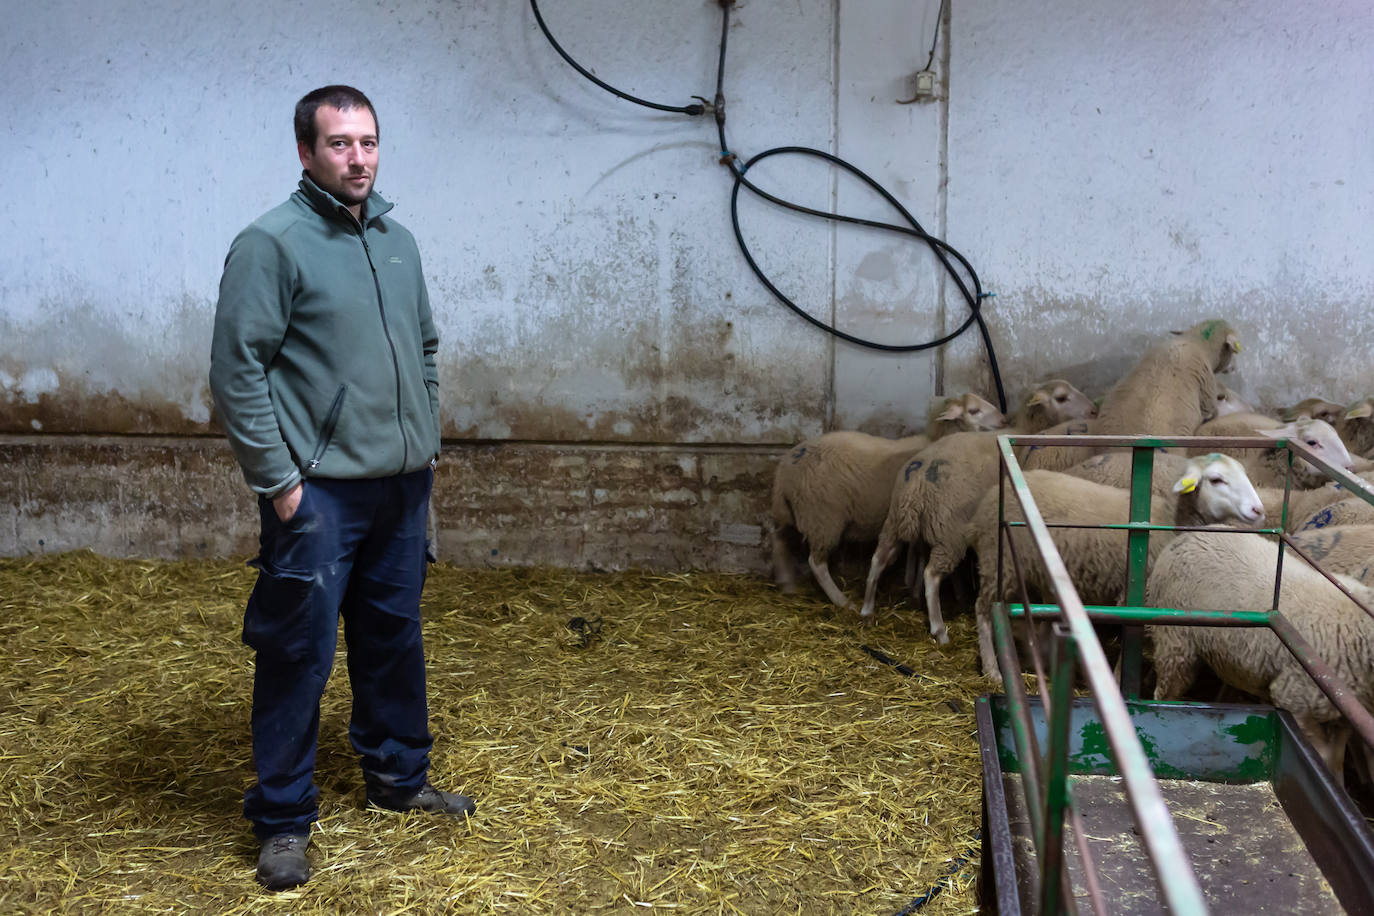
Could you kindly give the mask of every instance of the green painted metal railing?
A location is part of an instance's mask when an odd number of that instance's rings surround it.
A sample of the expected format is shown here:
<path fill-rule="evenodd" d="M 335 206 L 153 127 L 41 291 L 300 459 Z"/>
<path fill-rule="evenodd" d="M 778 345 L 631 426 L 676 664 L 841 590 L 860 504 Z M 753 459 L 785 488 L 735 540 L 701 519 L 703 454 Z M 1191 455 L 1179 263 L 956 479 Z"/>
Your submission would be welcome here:
<path fill-rule="evenodd" d="M 993 635 L 1008 701 L 1013 742 L 1024 767 L 1022 780 L 1040 869 L 1039 913 L 1076 912 L 1076 904 L 1064 865 L 1063 842 L 1065 817 L 1073 819 L 1093 911 L 1106 912 L 1069 788 L 1067 751 L 1069 711 L 1076 665 L 1081 663 L 1165 903 L 1174 914 L 1208 913 L 1197 878 L 1184 852 L 1124 701 L 1140 696 L 1144 625 L 1269 626 L 1367 743 L 1374 748 L 1374 719 L 1278 609 L 1285 547 L 1293 550 L 1347 594 L 1345 587 L 1318 566 L 1285 533 L 1294 454 L 1303 458 L 1360 498 L 1374 506 L 1374 487 L 1308 451 L 1300 442 L 1236 437 L 1101 437 L 999 436 L 999 518 L 1024 600 L 1019 604 L 993 603 Z M 1286 448 L 1288 464 L 1280 526 L 1274 529 L 1232 529 L 1239 533 L 1274 535 L 1278 542 L 1273 606 L 1267 611 L 1153 608 L 1144 605 L 1150 531 L 1191 529 L 1150 523 L 1154 449 L 1173 446 L 1206 449 L 1241 448 Z M 1081 525 L 1048 525 L 1038 511 L 1013 450 L 1016 445 L 1132 448 L 1133 453 L 1130 507 L 1127 524 L 1090 526 L 1127 531 L 1127 578 L 1125 607 L 1083 606 L 1050 535 L 1051 527 L 1088 527 Z M 1043 759 L 1038 748 L 1011 629 L 1012 616 L 1061 620 L 1056 626 L 1048 693 L 1038 644 L 1032 634 L 1032 650 L 1047 715 L 1049 748 Z M 1027 528 L 1059 604 L 1030 604 L 1020 563 L 1008 533 L 1011 527 Z M 1092 627 L 1092 620 L 1125 622 L 1120 690 Z M 1005 481 L 1009 479 L 1025 522 L 1005 522 Z M 1003 576 L 1003 537 L 999 537 L 997 572 L 1000 587 Z M 1356 601 L 1372 617 L 1374 610 Z"/>

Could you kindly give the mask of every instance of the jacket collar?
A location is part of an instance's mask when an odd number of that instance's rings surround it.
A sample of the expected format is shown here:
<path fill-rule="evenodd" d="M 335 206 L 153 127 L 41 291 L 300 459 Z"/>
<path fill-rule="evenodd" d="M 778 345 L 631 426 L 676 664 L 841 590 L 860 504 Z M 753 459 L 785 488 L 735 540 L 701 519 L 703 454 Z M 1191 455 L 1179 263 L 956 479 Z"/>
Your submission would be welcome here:
<path fill-rule="evenodd" d="M 353 215 L 343 203 L 316 184 L 307 172 L 303 170 L 298 190 L 307 204 L 324 216 L 340 218 L 354 223 Z M 364 222 L 369 223 L 390 211 L 395 206 L 380 196 L 374 187 L 363 207 Z"/>

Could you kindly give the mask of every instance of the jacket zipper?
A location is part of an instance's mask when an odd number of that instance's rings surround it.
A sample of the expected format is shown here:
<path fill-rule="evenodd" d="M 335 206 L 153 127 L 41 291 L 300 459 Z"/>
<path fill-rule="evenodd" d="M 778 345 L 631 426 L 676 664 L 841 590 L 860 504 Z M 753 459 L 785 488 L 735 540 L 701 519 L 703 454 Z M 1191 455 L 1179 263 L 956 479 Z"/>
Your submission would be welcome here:
<path fill-rule="evenodd" d="M 408 463 L 408 447 L 402 413 L 401 378 L 398 359 L 394 342 L 390 334 L 385 312 L 380 282 L 365 235 L 365 227 L 355 219 L 358 226 L 360 238 L 372 273 L 383 330 L 391 352 L 396 382 L 396 410 L 398 427 L 403 445 L 403 458 L 399 473 L 403 473 Z"/>
<path fill-rule="evenodd" d="M 321 431 L 320 438 L 313 456 L 307 463 L 307 469 L 312 470 L 317 468 L 331 439 L 339 417 L 346 392 L 346 385 L 341 383 L 327 413 Z"/>

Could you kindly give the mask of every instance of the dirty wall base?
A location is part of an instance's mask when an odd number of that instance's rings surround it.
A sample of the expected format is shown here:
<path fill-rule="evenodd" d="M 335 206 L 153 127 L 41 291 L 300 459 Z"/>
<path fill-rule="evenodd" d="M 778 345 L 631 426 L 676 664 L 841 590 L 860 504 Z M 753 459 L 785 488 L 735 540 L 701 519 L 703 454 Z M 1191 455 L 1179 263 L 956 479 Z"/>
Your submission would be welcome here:
<path fill-rule="evenodd" d="M 461 566 L 558 566 L 581 569 L 695 569 L 730 572 L 763 572 L 766 568 L 765 518 L 773 468 L 781 449 L 719 446 L 647 446 L 503 443 L 455 443 L 444 448 L 436 479 L 431 526 L 439 558 Z M 125 436 L 0 435 L 0 556 L 23 556 L 86 548 L 113 557 L 195 558 L 249 555 L 257 549 L 257 508 L 223 439 Z"/>

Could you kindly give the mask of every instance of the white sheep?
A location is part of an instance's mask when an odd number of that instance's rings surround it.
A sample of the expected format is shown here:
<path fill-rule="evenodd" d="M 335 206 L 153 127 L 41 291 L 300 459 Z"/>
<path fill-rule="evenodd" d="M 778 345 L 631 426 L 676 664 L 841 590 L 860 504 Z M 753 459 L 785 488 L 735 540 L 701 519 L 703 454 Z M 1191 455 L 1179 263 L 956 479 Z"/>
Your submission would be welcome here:
<path fill-rule="evenodd" d="M 1155 697 L 1159 700 L 1179 699 L 1192 684 L 1200 664 L 1207 664 L 1224 683 L 1262 698 L 1289 711 L 1334 772 L 1340 775 L 1349 730 L 1339 713 L 1275 634 L 1267 628 L 1151 626 L 1157 679 Z M 1147 582 L 1147 601 L 1150 606 L 1210 610 L 1268 610 L 1273 604 L 1277 545 L 1256 534 L 1182 533 L 1160 553 Z M 1374 704 L 1374 621 L 1323 576 L 1295 557 L 1284 563 L 1278 608 L 1367 708 Z M 1374 592 L 1347 576 L 1341 582 L 1366 605 L 1374 606 Z"/>
<path fill-rule="evenodd" d="M 1205 420 L 1217 415 L 1218 388 L 1215 373 L 1230 371 L 1233 355 L 1241 349 L 1236 333 L 1226 321 L 1210 319 L 1150 348 L 1126 376 L 1117 382 L 1103 398 L 1097 419 L 1088 423 L 1087 435 L 1149 435 L 1166 437 L 1190 435 Z M 1080 463 L 1095 453 L 1095 449 L 1055 447 L 1022 446 L 1016 456 L 1024 468 L 1062 470 Z M 1073 435 L 1073 431 L 1067 427 L 1046 429 L 1044 435 Z"/>
<path fill-rule="evenodd" d="M 828 566 L 829 554 L 844 540 L 873 540 L 879 535 L 887 512 L 892 480 L 909 457 L 932 442 L 926 434 L 894 440 L 852 431 L 836 431 L 802 442 L 781 459 L 775 472 L 771 496 L 773 569 L 776 582 L 786 591 L 795 586 L 794 562 L 788 542 L 789 528 L 798 533 L 808 549 L 808 563 L 816 580 L 830 600 L 842 608 L 850 603 L 834 581 Z M 1000 429 L 1006 417 L 993 405 L 975 394 L 945 399 L 931 411 L 928 429 L 937 439 L 950 429 Z"/>
<path fill-rule="evenodd" d="M 909 543 L 918 563 L 926 545 L 937 545 L 942 534 L 957 532 L 988 483 L 996 479 L 997 458 L 995 433 L 960 433 L 933 444 L 912 457 L 888 485 L 890 503 L 870 566 L 860 619 L 873 619 L 878 579 L 894 558 L 901 543 Z M 1036 432 L 1039 423 L 1062 420 L 1065 415 L 1091 416 L 1097 409 L 1088 397 L 1065 381 L 1057 379 L 1040 384 L 1028 395 L 1016 417 L 1013 430 L 1028 433 Z M 942 620 L 932 614 L 930 631 L 942 644 L 949 639 Z"/>
<path fill-rule="evenodd" d="M 1348 470 L 1354 470 L 1355 464 L 1336 430 L 1325 421 L 1300 418 L 1279 427 L 1254 430 L 1258 435 L 1273 439 L 1295 439 L 1327 462 Z M 1277 447 L 1263 450 L 1245 449 L 1236 452 L 1254 484 L 1264 487 L 1283 487 L 1288 471 L 1288 450 Z M 1331 480 L 1320 469 L 1295 454 L 1292 463 L 1292 486 L 1302 488 L 1321 487 Z"/>
<path fill-rule="evenodd" d="M 1214 454 L 1190 458 L 1167 498 L 1157 497 L 1150 502 L 1152 524 L 1190 526 L 1233 521 L 1252 526 L 1264 517 L 1263 507 L 1241 464 L 1229 456 Z M 1081 600 L 1086 604 L 1104 605 L 1120 603 L 1124 596 L 1128 555 L 1126 530 L 1089 528 L 1051 528 L 1051 534 Z M 998 487 L 994 485 L 984 494 L 964 531 L 964 548 L 974 550 L 978 559 L 980 588 L 975 608 L 983 673 L 994 676 L 998 669 L 991 634 L 991 602 L 1020 594 L 1009 557 L 1005 558 L 1000 592 L 998 581 L 997 558 L 1000 538 Z M 1125 490 L 1100 485 L 1057 472 L 1028 471 L 1024 477 L 1044 521 L 1094 525 L 1126 523 L 1129 518 L 1130 494 Z M 1053 601 L 1053 590 L 1026 529 L 1014 529 L 1012 536 L 1031 595 Z M 1024 517 L 1009 487 L 1001 505 L 1006 521 L 1024 521 Z M 1172 532 L 1151 532 L 1148 544 L 1148 555 L 1154 557 L 1174 537 Z M 952 564 L 936 572 L 948 573 L 963 557 L 952 556 Z"/>
<path fill-rule="evenodd" d="M 1283 487 L 1255 487 L 1268 517 L 1275 522 L 1282 518 L 1285 495 L 1287 499 L 1286 532 L 1292 533 L 1302 530 L 1342 524 L 1374 524 L 1374 508 L 1335 485 L 1329 485 L 1307 489 L 1293 488 L 1286 493 Z M 1132 455 L 1120 450 L 1092 457 L 1064 473 L 1100 484 L 1125 489 L 1130 488 Z M 1168 495 L 1175 481 L 1181 477 L 1189 459 L 1157 451 L 1153 460 L 1152 492 L 1156 495 Z"/>

